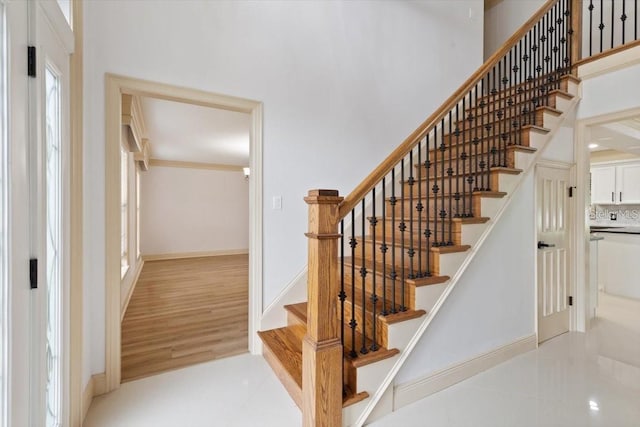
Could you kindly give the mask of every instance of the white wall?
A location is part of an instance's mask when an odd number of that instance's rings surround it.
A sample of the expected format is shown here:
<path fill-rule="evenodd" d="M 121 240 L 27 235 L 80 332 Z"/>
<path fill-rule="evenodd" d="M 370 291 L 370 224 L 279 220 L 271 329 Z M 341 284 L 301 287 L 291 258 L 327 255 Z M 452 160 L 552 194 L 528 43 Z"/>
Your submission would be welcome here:
<path fill-rule="evenodd" d="M 264 307 L 306 264 L 307 207 L 301 198 L 312 188 L 338 188 L 345 195 L 431 113 L 482 63 L 483 4 L 481 0 L 402 2 L 336 2 L 310 1 L 232 2 L 228 1 L 130 2 L 104 0 L 85 3 L 85 93 L 90 101 L 85 103 L 85 196 L 86 240 L 85 292 L 91 302 L 87 305 L 91 372 L 104 372 L 104 73 L 108 72 L 264 101 L 264 272 L 263 283 Z M 271 197 L 282 195 L 282 210 L 271 210 Z"/>
<path fill-rule="evenodd" d="M 614 71 L 584 79 L 582 83 L 582 99 L 578 107 L 577 116 L 578 119 L 585 119 L 627 110 L 640 107 L 640 85 L 638 85 L 638 76 L 640 76 L 640 64 L 636 64 Z"/>
<path fill-rule="evenodd" d="M 535 266 L 534 193 L 534 176 L 529 174 L 508 209 L 497 224 L 445 303 L 396 377 L 395 384 L 403 384 L 529 335 L 535 332 L 535 313 L 534 308 L 535 294 L 534 271 Z"/>
<path fill-rule="evenodd" d="M 511 203 L 485 242 L 405 363 L 395 380 L 398 385 L 416 380 L 442 369 L 462 362 L 532 334 L 536 332 L 535 292 L 536 250 L 534 171 L 531 171 L 515 194 Z M 545 160 L 573 163 L 574 159 L 572 119 L 568 119 L 568 124 L 559 129 L 540 157 Z"/>
<path fill-rule="evenodd" d="M 510 37 L 545 3 L 545 0 L 503 0 L 494 6 L 486 10 L 484 14 L 485 25 L 484 36 L 484 58 L 487 59 Z"/>
<path fill-rule="evenodd" d="M 141 254 L 147 255 L 243 250 L 248 249 L 249 207 L 249 184 L 241 171 L 230 171 L 154 166 L 141 174 Z"/>

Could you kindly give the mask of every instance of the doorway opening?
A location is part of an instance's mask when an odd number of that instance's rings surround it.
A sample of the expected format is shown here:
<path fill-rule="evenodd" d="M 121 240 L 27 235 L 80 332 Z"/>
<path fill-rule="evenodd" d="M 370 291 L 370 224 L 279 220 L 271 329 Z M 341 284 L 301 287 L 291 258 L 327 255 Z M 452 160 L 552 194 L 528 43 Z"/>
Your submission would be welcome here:
<path fill-rule="evenodd" d="M 220 301 L 221 295 L 198 296 L 192 292 L 210 290 L 213 278 L 225 283 L 220 289 L 234 289 L 234 280 L 248 275 L 248 290 L 245 283 L 245 297 L 248 301 L 241 310 L 249 320 L 235 322 L 244 324 L 241 348 L 227 352 L 256 351 L 255 337 L 262 308 L 261 284 L 262 128 L 262 103 L 255 101 L 107 74 L 106 173 L 106 205 L 107 213 L 106 236 L 106 316 L 107 326 L 105 392 L 117 388 L 121 381 L 145 376 L 149 373 L 137 368 L 125 374 L 126 368 L 145 364 L 124 365 L 123 360 L 129 354 L 131 335 L 123 329 L 129 320 L 142 322 L 141 313 L 149 312 L 149 307 L 134 309 L 134 305 L 144 301 L 174 312 L 182 310 L 186 313 L 200 304 L 198 313 L 191 311 L 191 319 L 198 318 L 205 323 L 189 325 L 185 317 L 167 320 L 165 326 L 148 318 L 145 324 L 131 324 L 134 334 L 145 331 L 158 334 L 147 342 L 149 351 L 160 348 L 166 362 L 157 364 L 161 371 L 219 357 L 209 350 L 204 351 L 191 332 L 204 330 L 216 303 L 202 304 L 205 299 Z M 224 121 L 242 123 L 248 144 L 243 145 L 229 138 L 216 144 L 207 129 L 218 122 L 218 136 L 229 134 L 211 114 Z M 182 341 L 174 345 L 159 343 L 170 335 L 170 327 Z M 158 286 L 164 286 L 170 295 L 153 302 Z M 234 236 L 232 223 L 244 225 L 245 236 Z M 175 276 L 173 284 L 158 285 L 158 276 Z M 231 207 L 234 197 L 238 202 L 244 198 L 245 205 L 235 210 Z M 210 343 L 219 343 L 222 338 L 209 336 Z M 135 115 L 143 117 L 144 123 L 136 122 Z M 233 267 L 219 265 L 226 259 Z M 245 273 L 229 273 L 234 267 Z M 191 290 L 186 292 L 185 282 L 190 282 Z M 123 310 L 128 304 L 131 317 Z M 217 325 L 217 333 L 226 328 Z M 132 179 L 122 179 L 129 173 Z"/>
<path fill-rule="evenodd" d="M 587 196 L 589 241 L 587 258 L 585 324 L 591 336 L 598 337 L 598 344 L 603 354 L 615 361 L 640 368 L 640 285 L 637 279 L 640 273 L 640 185 L 640 111 L 633 114 L 615 115 L 584 127 L 584 142 L 589 150 L 584 165 L 589 177 L 589 191 Z"/>
<path fill-rule="evenodd" d="M 154 98 L 123 95 L 123 132 L 121 140 L 121 193 L 122 207 L 121 254 L 122 342 L 121 381 L 125 382 L 166 371 L 245 352 L 248 348 L 248 298 L 250 139 L 251 119 L 250 114 Z"/>

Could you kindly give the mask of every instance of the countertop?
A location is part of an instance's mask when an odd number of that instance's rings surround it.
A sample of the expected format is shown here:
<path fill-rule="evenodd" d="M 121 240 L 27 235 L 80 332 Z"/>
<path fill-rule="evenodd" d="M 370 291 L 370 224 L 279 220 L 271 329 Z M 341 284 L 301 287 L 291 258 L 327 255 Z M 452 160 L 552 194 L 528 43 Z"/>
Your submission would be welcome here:
<path fill-rule="evenodd" d="M 625 226 L 619 227 L 613 226 L 615 227 L 602 228 L 599 226 L 597 227 L 590 227 L 591 233 L 608 233 L 631 234 L 640 234 L 640 226 Z"/>

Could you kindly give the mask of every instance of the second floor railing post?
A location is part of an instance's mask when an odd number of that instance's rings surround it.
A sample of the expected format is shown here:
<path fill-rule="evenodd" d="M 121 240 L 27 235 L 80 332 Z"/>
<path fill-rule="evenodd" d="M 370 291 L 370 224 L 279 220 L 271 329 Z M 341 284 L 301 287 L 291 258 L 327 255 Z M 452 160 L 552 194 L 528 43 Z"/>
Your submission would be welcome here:
<path fill-rule="evenodd" d="M 341 341 L 338 311 L 338 297 L 340 290 L 338 266 L 338 243 L 340 236 L 338 232 L 338 206 L 343 199 L 336 190 L 310 190 L 305 200 L 309 207 L 308 251 L 308 289 L 307 332 L 304 338 L 302 348 L 302 398 L 303 426 L 342 426 L 342 374 L 343 350 Z"/>
<path fill-rule="evenodd" d="M 582 57 L 583 31 L 582 23 L 583 9 L 583 0 L 569 0 L 571 3 L 571 23 L 570 27 L 573 32 L 569 37 L 571 50 L 570 55 L 570 65 L 572 70 L 575 71 L 574 66 Z"/>

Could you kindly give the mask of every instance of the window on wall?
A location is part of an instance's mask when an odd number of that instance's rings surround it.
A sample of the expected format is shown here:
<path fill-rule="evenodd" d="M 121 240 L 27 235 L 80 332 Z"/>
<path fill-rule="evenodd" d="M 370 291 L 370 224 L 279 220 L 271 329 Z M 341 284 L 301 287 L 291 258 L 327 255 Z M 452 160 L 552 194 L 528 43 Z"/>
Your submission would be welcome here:
<path fill-rule="evenodd" d="M 121 225 L 121 277 L 124 277 L 129 267 L 129 258 L 128 260 L 129 250 L 128 248 L 129 242 L 128 199 L 129 195 L 128 187 L 129 165 L 129 152 L 121 146 L 120 150 L 121 162 L 120 168 L 121 170 L 121 217 L 120 221 Z"/>
<path fill-rule="evenodd" d="M 5 374 L 7 367 L 6 363 L 7 359 L 5 352 L 7 347 L 5 340 L 7 336 L 6 330 L 7 318 L 6 295 L 8 279 L 7 270 L 8 261 L 7 250 L 7 233 L 8 219 L 7 210 L 8 204 L 6 200 L 7 170 L 7 140 L 6 136 L 7 110 L 5 84 L 7 59 L 5 45 L 4 3 L 0 2 L 0 426 L 6 426 L 5 413 L 6 389 Z"/>

